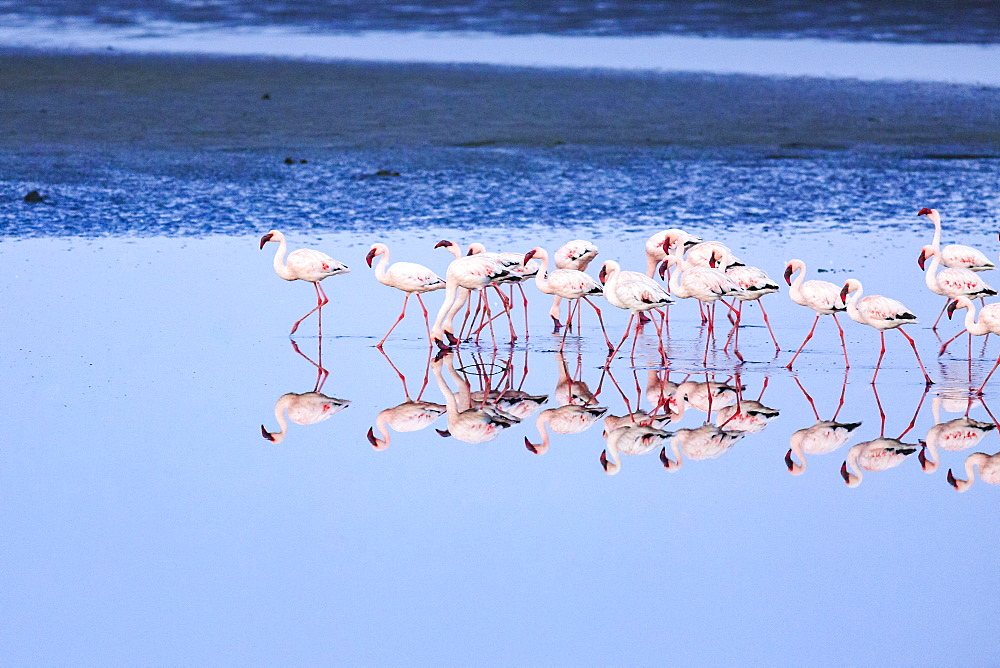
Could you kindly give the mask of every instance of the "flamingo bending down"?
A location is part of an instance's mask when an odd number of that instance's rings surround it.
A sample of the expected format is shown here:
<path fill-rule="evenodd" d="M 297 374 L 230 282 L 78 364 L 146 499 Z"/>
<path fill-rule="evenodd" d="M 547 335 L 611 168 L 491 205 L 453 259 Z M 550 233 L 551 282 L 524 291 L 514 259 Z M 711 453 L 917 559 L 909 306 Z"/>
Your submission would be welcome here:
<path fill-rule="evenodd" d="M 738 432 L 725 431 L 713 424 L 706 424 L 694 429 L 681 429 L 676 432 L 670 443 L 674 457 L 673 461 L 666 456 L 665 448 L 660 451 L 660 459 L 665 469 L 671 472 L 676 472 L 683 466 L 683 460 L 682 453 L 691 459 L 698 460 L 712 459 L 717 458 L 729 451 L 736 443 L 744 437 L 744 433 Z"/>
<path fill-rule="evenodd" d="M 513 301 L 513 289 L 516 285 L 522 296 L 525 319 L 525 335 L 528 339 L 528 299 L 521 284 L 536 275 L 540 267 L 539 261 L 535 260 L 524 261 L 521 253 L 507 252 L 487 252 L 485 246 L 481 243 L 476 242 L 469 245 L 467 255 L 484 255 L 499 262 L 508 271 L 508 275 L 499 280 L 498 283 L 511 285 L 510 297 Z M 516 339 L 511 330 L 512 338 Z M 479 325 L 481 329 L 486 325 Z"/>
<path fill-rule="evenodd" d="M 630 423 L 616 428 L 606 434 L 606 449 L 601 453 L 600 460 L 605 472 L 609 475 L 616 475 L 621 469 L 621 455 L 636 456 L 646 454 L 652 451 L 673 435 L 672 432 L 664 431 L 648 425 Z"/>
<path fill-rule="evenodd" d="M 942 251 L 940 247 L 941 228 L 940 215 L 936 209 L 922 208 L 918 213 L 918 217 L 926 214 L 935 226 L 935 232 L 931 244 L 933 248 L 941 253 L 941 262 L 945 267 L 969 269 L 973 271 L 982 271 L 996 268 L 981 251 L 971 247 L 962 245 L 948 245 Z"/>
<path fill-rule="evenodd" d="M 940 463 L 939 454 L 937 448 L 955 452 L 969 449 L 978 445 L 985 435 L 997 427 L 994 423 L 983 422 L 964 416 L 945 422 L 935 424 L 929 431 L 921 445 L 925 446 L 917 456 L 925 473 L 932 473 L 936 471 Z M 930 453 L 930 459 L 926 456 Z"/>
<path fill-rule="evenodd" d="M 541 267 L 535 276 L 536 285 L 540 291 L 546 294 L 558 295 L 564 299 L 574 301 L 582 299 L 588 303 L 595 311 L 599 320 L 609 351 L 614 350 L 606 331 L 600 309 L 590 301 L 589 296 L 603 295 L 603 289 L 600 284 L 584 272 L 570 269 L 558 269 L 548 273 L 548 254 L 542 247 L 536 247 L 525 254 L 524 263 L 536 256 L 541 263 Z M 563 332 L 563 346 L 566 332 Z M 579 308 L 577 303 L 570 311 L 574 308 Z"/>
<path fill-rule="evenodd" d="M 996 295 L 996 290 L 992 289 L 978 274 L 968 269 L 960 268 L 944 268 L 938 271 L 940 264 L 940 253 L 931 245 L 923 246 L 918 261 L 919 268 L 924 271 L 926 258 L 932 258 L 930 263 L 925 272 L 925 283 L 932 292 L 946 297 L 945 304 L 931 328 L 934 332 L 951 299 L 959 297 L 966 297 L 973 299 Z"/>
<path fill-rule="evenodd" d="M 450 361 L 452 352 L 440 353 L 432 363 L 432 370 L 439 388 L 445 399 L 448 430 L 441 434 L 454 436 L 458 440 L 468 443 L 483 443 L 494 439 L 505 429 L 516 423 L 517 419 L 491 407 L 473 408 L 468 406 L 470 394 L 468 383 L 460 377 Z M 458 396 L 463 399 L 461 404 L 444 380 L 442 373 L 442 364 L 448 359 L 448 371 L 458 386 Z"/>
<path fill-rule="evenodd" d="M 673 304 L 673 300 L 665 290 L 651 278 L 641 273 L 630 271 L 622 271 L 618 262 L 609 260 L 604 262 L 599 278 L 604 282 L 604 296 L 614 306 L 631 312 L 624 336 L 611 354 L 615 355 L 628 338 L 632 323 L 637 314 L 651 310 L 664 308 Z M 656 324 L 660 356 L 665 360 L 662 338 L 662 325 Z M 638 325 L 633 336 L 632 356 L 634 357 L 635 346 L 638 336 Z"/>
<path fill-rule="evenodd" d="M 658 265 L 665 260 L 667 254 L 671 252 L 675 245 L 687 247 L 702 243 L 702 239 L 679 229 L 672 228 L 653 235 L 645 242 L 645 252 L 647 260 L 646 276 L 653 278 Z"/>
<path fill-rule="evenodd" d="M 274 443 L 281 443 L 287 434 L 287 423 L 285 417 L 286 410 L 289 421 L 302 425 L 312 425 L 326 420 L 349 405 L 350 401 L 327 396 L 317 391 L 302 393 L 288 393 L 281 396 L 276 403 L 274 411 L 276 420 L 279 426 L 279 432 L 268 432 L 262 424 L 261 429 L 262 437 Z"/>
<path fill-rule="evenodd" d="M 979 336 L 991 333 L 1000 334 L 1000 304 L 989 304 L 980 310 L 978 322 L 975 318 L 975 307 L 971 300 L 966 297 L 960 297 L 948 305 L 948 314 L 950 319 L 957 308 L 967 308 L 965 319 L 965 330 L 971 335 Z M 1000 365 L 1000 356 L 998 356 L 997 361 L 977 391 L 977 395 L 982 395 L 987 382 Z M 943 344 L 939 354 L 943 353 L 947 346 L 963 332 L 959 334 Z"/>
<path fill-rule="evenodd" d="M 402 310 L 398 318 L 385 335 L 375 346 L 380 349 L 393 330 L 404 319 L 409 296 L 415 294 L 423 312 L 428 335 L 430 338 L 430 328 L 427 310 L 421 298 L 422 293 L 446 288 L 446 282 L 428 268 L 419 264 L 407 262 L 397 262 L 387 267 L 389 260 L 389 249 L 384 243 L 374 243 L 365 259 L 370 268 L 374 257 L 381 255 L 382 257 L 375 269 L 376 278 L 381 284 L 399 289 L 405 293 Z"/>
<path fill-rule="evenodd" d="M 833 283 L 820 280 L 811 280 L 803 282 L 806 271 L 806 264 L 797 258 L 787 262 L 784 277 L 790 288 L 789 295 L 794 303 L 813 309 L 816 314 L 813 324 L 805 339 L 790 361 L 786 368 L 791 369 L 794 362 L 812 336 L 821 315 L 831 314 L 839 332 L 845 359 L 845 368 L 849 368 L 849 363 L 844 332 L 835 315 L 839 312 L 846 311 L 847 307 L 841 295 L 841 287 Z M 791 277 L 795 271 L 801 272 L 793 283 Z"/>
<path fill-rule="evenodd" d="M 330 276 L 346 273 L 350 271 L 346 265 L 319 251 L 308 249 L 299 249 L 289 253 L 287 259 L 284 258 L 287 248 L 285 237 L 280 231 L 272 230 L 260 239 L 260 250 L 267 242 L 276 241 L 279 245 L 273 260 L 274 269 L 281 278 L 288 281 L 301 280 L 312 282 L 317 293 L 317 306 L 293 324 L 290 335 L 294 334 L 301 322 L 314 312 L 319 311 L 319 336 L 322 337 L 322 329 L 321 308 L 329 301 L 319 282 Z"/>
<path fill-rule="evenodd" d="M 583 432 L 589 428 L 609 410 L 604 407 L 584 406 L 569 404 L 541 412 L 536 420 L 536 426 L 541 437 L 541 443 L 532 443 L 526 436 L 524 440 L 526 448 L 532 452 L 539 455 L 544 454 L 549 447 L 550 439 L 547 429 L 558 434 L 575 434 Z"/>
<path fill-rule="evenodd" d="M 794 432 L 790 438 L 790 448 L 785 456 L 785 463 L 791 475 L 800 475 L 805 472 L 807 465 L 805 454 L 815 455 L 826 454 L 838 449 L 848 441 L 851 433 L 860 426 L 862 422 L 850 423 L 841 423 L 834 421 L 825 421 L 819 420 L 815 425 Z M 794 452 L 800 463 L 796 463 L 791 457 Z"/>
<path fill-rule="evenodd" d="M 950 468 L 948 472 L 947 481 L 959 492 L 963 492 L 973 485 L 975 475 L 974 469 L 978 464 L 980 477 L 985 482 L 991 484 L 1000 484 L 1000 453 L 990 455 L 980 452 L 970 454 L 965 463 L 966 480 L 960 480 L 955 478 Z"/>
<path fill-rule="evenodd" d="M 841 299 L 845 300 L 848 314 L 855 322 L 868 325 L 879 331 L 881 340 L 881 350 L 871 382 L 874 385 L 885 350 L 884 331 L 890 329 L 896 329 L 906 324 L 917 324 L 916 316 L 900 302 L 880 295 L 872 295 L 861 298 L 863 287 L 859 280 L 849 278 L 841 292 Z M 923 365 L 913 339 L 902 330 L 898 329 L 911 345 L 927 385 L 933 384 Z M 851 299 L 847 301 L 847 296 L 852 293 Z"/>
<path fill-rule="evenodd" d="M 722 408 L 717 412 L 716 423 L 719 428 L 728 432 L 740 432 L 744 434 L 758 433 L 767 427 L 770 421 L 779 416 L 780 412 L 776 409 L 768 407 L 756 400 L 742 400 L 736 404 Z"/>
<path fill-rule="evenodd" d="M 482 296 L 483 307 L 488 318 L 489 312 L 488 300 L 483 290 L 508 273 L 499 263 L 481 256 L 470 256 L 460 257 L 450 263 L 446 275 L 446 297 L 439 311 L 434 325 L 431 329 L 431 339 L 442 348 L 446 348 L 450 345 L 457 345 L 460 341 L 454 334 L 453 320 L 455 315 L 468 298 L 469 292 L 473 290 L 479 291 Z M 447 343 L 443 340 L 447 336 Z"/>
<path fill-rule="evenodd" d="M 904 444 L 898 439 L 881 437 L 870 441 L 860 443 L 851 447 L 846 459 L 841 468 L 841 475 L 849 487 L 856 487 L 862 483 L 863 471 L 874 472 L 880 472 L 899 465 L 910 455 L 918 450 L 919 446 L 912 444 Z M 848 472 L 848 464 L 853 470 L 857 473 Z"/>
<path fill-rule="evenodd" d="M 367 438 L 375 450 L 380 451 L 387 449 L 390 444 L 389 428 L 397 432 L 411 432 L 424 429 L 446 412 L 446 406 L 429 402 L 408 400 L 396 406 L 385 409 L 378 414 L 375 428 L 368 429 Z M 376 437 L 373 432 L 377 428 L 382 438 Z"/>
<path fill-rule="evenodd" d="M 771 280 L 764 271 L 756 267 L 744 265 L 733 265 L 725 270 L 726 276 L 733 280 L 743 292 L 734 296 L 739 303 L 736 309 L 736 322 L 734 326 L 732 335 L 735 339 L 734 344 L 734 350 L 738 357 L 738 336 L 741 319 L 743 301 L 756 301 L 761 311 L 762 316 L 776 349 L 776 353 L 780 352 L 780 348 L 770 324 L 766 311 L 759 300 L 765 295 L 779 291 L 778 284 Z M 715 265 L 714 257 L 710 265 Z"/>
<path fill-rule="evenodd" d="M 556 269 L 570 269 L 584 272 L 598 253 L 598 247 L 589 241 L 581 240 L 573 240 L 565 244 L 555 251 L 553 258 Z M 558 295 L 554 295 L 553 304 L 549 314 L 555 324 L 553 333 L 557 333 L 562 326 L 560 319 L 560 303 L 562 298 Z M 567 328 L 573 323 L 567 322 Z"/>

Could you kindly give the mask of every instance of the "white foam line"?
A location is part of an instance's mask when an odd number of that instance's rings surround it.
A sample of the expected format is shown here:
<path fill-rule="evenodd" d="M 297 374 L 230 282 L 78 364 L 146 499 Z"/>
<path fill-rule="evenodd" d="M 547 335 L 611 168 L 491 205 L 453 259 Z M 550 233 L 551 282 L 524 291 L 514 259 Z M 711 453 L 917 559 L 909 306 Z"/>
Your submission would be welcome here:
<path fill-rule="evenodd" d="M 906 44 L 867 42 L 839 42 L 810 39 L 737 39 L 665 36 L 613 37 L 373 32 L 353 34 L 321 34 L 275 28 L 212 30 L 196 26 L 147 26 L 141 29 L 101 29 L 65 21 L 49 26 L 30 25 L 0 28 L 0 44 L 8 46 L 62 49 L 111 49 L 143 53 L 195 53 L 219 55 L 258 55 L 312 59 L 431 63 L 471 63 L 513 66 L 732 73 L 772 76 L 805 76 L 875 80 L 933 81 L 1000 86 L 1000 45 L 938 44 Z"/>

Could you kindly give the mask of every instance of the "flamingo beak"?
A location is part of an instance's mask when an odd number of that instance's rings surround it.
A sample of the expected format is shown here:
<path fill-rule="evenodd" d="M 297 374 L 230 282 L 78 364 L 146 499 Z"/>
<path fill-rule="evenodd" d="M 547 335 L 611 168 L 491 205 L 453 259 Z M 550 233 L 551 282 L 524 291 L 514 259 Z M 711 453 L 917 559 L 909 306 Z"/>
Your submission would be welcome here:
<path fill-rule="evenodd" d="M 792 458 L 792 451 L 793 450 L 789 449 L 784 458 L 785 463 L 788 470 L 792 471 L 794 467 L 794 462 Z"/>
<path fill-rule="evenodd" d="M 598 277 L 600 282 L 602 283 L 602 285 L 606 283 L 607 278 L 607 274 L 606 269 L 603 265 L 602 268 L 600 272 Z"/>
<path fill-rule="evenodd" d="M 527 264 L 535 255 L 537 250 L 533 249 L 532 250 L 526 253 L 523 260 L 523 264 Z"/>
<path fill-rule="evenodd" d="M 442 437 L 450 437 L 451 435 L 450 431 L 446 429 L 447 430 L 443 430 L 435 429 L 436 432 Z"/>
<path fill-rule="evenodd" d="M 668 268 L 668 262 L 664 261 L 659 268 L 659 273 L 661 280 L 665 280 L 665 275 Z"/>
<path fill-rule="evenodd" d="M 272 239 L 273 235 L 273 234 L 269 233 L 265 235 L 260 239 L 260 249 L 263 249 L 264 245 Z"/>
<path fill-rule="evenodd" d="M 451 241 L 446 240 L 442 240 L 435 244 L 434 248 L 447 247 L 451 247 L 449 246 L 453 245 Z"/>
<path fill-rule="evenodd" d="M 667 457 L 665 453 L 665 447 L 660 450 L 659 458 L 664 467 L 670 468 L 670 461 Z"/>
<path fill-rule="evenodd" d="M 370 443 L 373 447 L 377 447 L 377 440 L 373 432 L 373 428 L 370 428 L 367 433 L 367 438 Z"/>
<path fill-rule="evenodd" d="M 669 254 L 672 240 L 671 237 L 667 236 L 662 244 L 662 248 L 665 254 Z"/>
<path fill-rule="evenodd" d="M 846 299 L 849 292 L 849 286 L 845 285 L 840 294 L 840 298 L 842 302 L 846 302 Z"/>
<path fill-rule="evenodd" d="M 850 483 L 850 475 L 847 469 L 846 460 L 842 465 L 840 473 L 842 478 L 844 479 L 845 483 Z"/>
<path fill-rule="evenodd" d="M 957 300 L 950 302 L 947 308 L 947 313 L 949 320 L 951 320 L 956 309 L 958 304 Z"/>
<path fill-rule="evenodd" d="M 538 450 L 536 446 L 529 441 L 527 437 L 525 437 L 524 440 L 526 448 L 534 454 L 538 454 Z"/>
<path fill-rule="evenodd" d="M 925 452 L 925 448 L 922 448 L 918 454 L 918 460 L 923 470 L 927 470 L 927 460 Z"/>
<path fill-rule="evenodd" d="M 467 256 L 470 256 L 474 255 L 473 249 L 471 248 L 470 248 L 467 253 Z"/>
<path fill-rule="evenodd" d="M 606 454 L 606 451 L 602 451 L 600 458 L 600 461 L 605 471 L 607 471 L 608 467 L 608 462 Z"/>
<path fill-rule="evenodd" d="M 928 215 L 933 211 L 929 208 L 924 207 L 920 210 L 917 215 L 919 216 Z"/>
<path fill-rule="evenodd" d="M 275 440 L 273 436 L 268 432 L 264 426 L 265 425 L 261 425 L 261 429 L 262 437 L 267 440 L 273 442 Z"/>
<path fill-rule="evenodd" d="M 793 273 L 793 268 L 789 265 L 784 272 L 784 278 L 787 284 L 791 287 L 791 277 Z"/>
<path fill-rule="evenodd" d="M 957 482 L 955 478 L 951 469 L 949 469 L 947 475 L 947 482 L 951 485 L 957 490 L 958 489 Z"/>
<path fill-rule="evenodd" d="M 709 260 L 709 264 L 710 268 L 716 268 L 718 261 L 717 261 L 715 253 L 712 253 L 712 254 Z"/>
<path fill-rule="evenodd" d="M 926 257 L 925 251 L 922 251 L 919 257 L 918 258 L 918 265 L 922 271 L 924 268 Z"/>
<path fill-rule="evenodd" d="M 366 261 L 369 267 L 373 266 L 372 265 L 373 258 L 375 257 L 376 253 L 376 249 L 371 249 L 367 255 L 366 257 Z"/>

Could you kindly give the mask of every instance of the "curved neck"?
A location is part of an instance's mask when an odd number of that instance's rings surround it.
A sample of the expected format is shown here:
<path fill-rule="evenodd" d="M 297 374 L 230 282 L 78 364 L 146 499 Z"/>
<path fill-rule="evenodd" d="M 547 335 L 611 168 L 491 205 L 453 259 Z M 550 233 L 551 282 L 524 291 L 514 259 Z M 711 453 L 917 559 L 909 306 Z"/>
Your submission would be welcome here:
<path fill-rule="evenodd" d="M 935 292 L 938 291 L 937 273 L 940 265 L 940 252 L 935 252 L 932 257 L 930 263 L 925 272 L 925 283 L 929 289 Z"/>
<path fill-rule="evenodd" d="M 983 466 L 989 458 L 987 454 L 977 452 L 968 456 L 965 462 L 965 466 L 966 480 L 962 490 L 963 491 L 973 484 L 975 477 L 975 466 L 979 465 L 980 471 L 980 475 L 982 474 Z"/>
<path fill-rule="evenodd" d="M 847 484 L 852 487 L 854 487 L 860 484 L 863 477 L 863 473 L 858 463 L 858 459 L 860 451 L 859 446 L 853 446 L 848 452 L 846 462 L 851 470 Z"/>
<path fill-rule="evenodd" d="M 797 438 L 794 434 L 790 443 L 790 449 L 797 458 L 798 462 L 793 462 L 792 466 L 788 471 L 793 475 L 800 475 L 805 472 L 807 465 L 807 461 L 804 450 L 802 449 L 801 438 Z"/>
<path fill-rule="evenodd" d="M 283 236 L 281 237 L 278 248 L 273 259 L 273 265 L 276 272 L 280 277 L 286 280 L 292 280 L 295 278 L 288 269 L 284 262 L 284 258 L 287 248 L 286 241 Z"/>
<path fill-rule="evenodd" d="M 966 313 L 964 321 L 965 327 L 969 333 L 978 336 L 986 335 L 989 331 L 989 327 L 976 321 L 975 305 L 969 299 L 969 304 L 966 308 Z"/>
<path fill-rule="evenodd" d="M 863 287 L 859 286 L 849 297 L 846 303 L 847 310 L 849 317 L 857 322 L 860 322 L 860 315 L 858 310 L 857 303 L 863 292 Z"/>
<path fill-rule="evenodd" d="M 547 428 L 552 412 L 556 409 L 548 409 L 541 412 L 536 420 L 536 427 L 541 438 L 541 445 L 538 449 L 540 455 L 548 449 L 550 441 L 550 437 L 548 433 Z"/>
<path fill-rule="evenodd" d="M 552 294 L 547 278 L 548 268 L 548 255 L 543 255 L 536 258 L 540 264 L 539 270 L 535 275 L 535 279 L 536 285 L 540 291 L 546 294 Z"/>
<path fill-rule="evenodd" d="M 798 274 L 791 284 L 789 292 L 790 295 L 793 300 L 799 298 L 801 286 L 804 280 L 806 269 L 803 265 L 797 272 Z"/>
<path fill-rule="evenodd" d="M 443 362 L 434 362 L 432 366 L 436 382 L 446 402 L 446 410 L 449 421 L 460 412 L 454 394 L 446 383 L 441 372 L 441 366 Z"/>
<path fill-rule="evenodd" d="M 613 294 L 617 291 L 617 286 L 620 275 L 620 266 L 607 272 L 605 283 L 603 288 L 606 294 L 608 293 Z"/>
<path fill-rule="evenodd" d="M 389 251 L 387 247 L 385 251 L 381 256 L 381 258 L 376 266 L 375 271 L 376 278 L 380 283 L 386 284 L 386 274 L 389 261 Z"/>
<path fill-rule="evenodd" d="M 672 472 L 678 470 L 683 464 L 682 450 L 679 446 L 677 437 L 674 437 L 671 441 L 671 449 L 674 456 L 674 460 L 669 460 L 664 461 L 664 465 L 667 470 Z"/>
<path fill-rule="evenodd" d="M 390 443 L 390 433 L 388 427 L 388 418 L 389 412 L 393 409 L 387 409 L 380 412 L 376 419 L 376 428 L 381 436 L 383 438 L 377 440 L 376 449 L 383 449 L 389 447 Z"/>
<path fill-rule="evenodd" d="M 670 276 L 668 285 L 671 293 L 681 298 L 686 298 L 691 295 L 682 289 L 680 281 L 680 276 L 684 268 L 683 255 L 683 245 L 677 244 L 672 251 L 669 257 L 672 259 L 668 265 L 673 270 Z"/>
<path fill-rule="evenodd" d="M 940 239 L 942 230 L 939 216 L 932 214 L 928 216 L 931 219 L 935 227 L 934 235 L 931 244 L 936 251 L 940 251 Z"/>
<path fill-rule="evenodd" d="M 285 411 L 291 399 L 289 394 L 285 394 L 280 397 L 276 403 L 274 410 L 275 418 L 279 426 L 279 431 L 271 433 L 272 443 L 280 443 L 285 437 L 287 433 L 287 422 L 285 416 Z"/>

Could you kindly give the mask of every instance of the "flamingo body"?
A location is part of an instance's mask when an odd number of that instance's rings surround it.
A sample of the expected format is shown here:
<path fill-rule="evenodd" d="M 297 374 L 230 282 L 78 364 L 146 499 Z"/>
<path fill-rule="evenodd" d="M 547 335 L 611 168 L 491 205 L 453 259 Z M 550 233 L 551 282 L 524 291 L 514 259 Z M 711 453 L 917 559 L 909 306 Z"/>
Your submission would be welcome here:
<path fill-rule="evenodd" d="M 883 437 L 852 446 L 848 452 L 847 458 L 841 468 L 841 475 L 849 487 L 855 487 L 861 484 L 863 471 L 874 472 L 880 472 L 898 466 L 904 462 L 907 457 L 919 449 L 917 445 L 903 443 L 897 439 Z M 848 472 L 848 465 L 857 473 Z"/>

